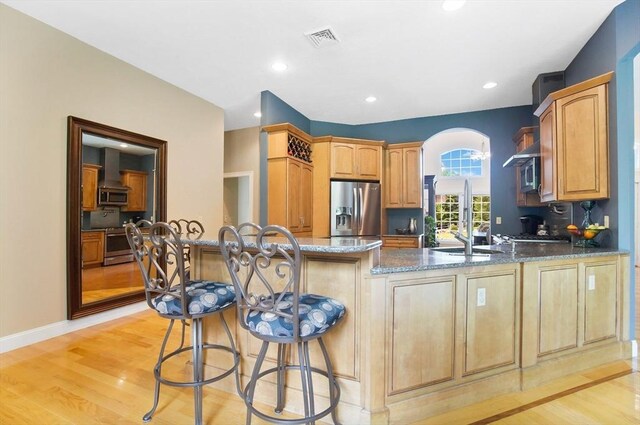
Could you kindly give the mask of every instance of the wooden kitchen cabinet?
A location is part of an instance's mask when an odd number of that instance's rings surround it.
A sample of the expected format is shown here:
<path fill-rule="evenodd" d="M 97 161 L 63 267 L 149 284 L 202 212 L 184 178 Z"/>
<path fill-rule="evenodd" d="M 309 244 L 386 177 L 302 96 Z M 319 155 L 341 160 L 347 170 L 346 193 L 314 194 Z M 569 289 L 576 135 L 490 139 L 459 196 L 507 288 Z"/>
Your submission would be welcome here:
<path fill-rule="evenodd" d="M 310 236 L 313 230 L 313 186 L 314 168 L 312 164 L 312 151 L 308 135 L 290 124 L 280 124 L 265 128 L 268 133 L 268 220 L 269 224 L 277 224 L 285 227 L 298 236 Z"/>
<path fill-rule="evenodd" d="M 350 180 L 366 180 L 379 181 L 381 173 L 381 146 L 379 142 L 368 143 L 357 139 L 346 139 L 333 137 L 331 142 L 330 165 L 330 178 Z"/>
<path fill-rule="evenodd" d="M 523 366 L 531 366 L 549 359 L 558 359 L 619 339 L 621 334 L 622 289 L 623 279 L 621 275 L 622 264 L 619 257 L 613 256 L 550 261 L 537 263 L 523 263 L 523 299 L 527 300 L 523 312 Z"/>
<path fill-rule="evenodd" d="M 121 181 L 123 185 L 129 188 L 127 205 L 122 207 L 120 211 L 146 211 L 147 195 L 147 173 L 145 172 L 133 170 L 123 170 L 121 173 Z"/>
<path fill-rule="evenodd" d="M 422 162 L 423 164 L 422 148 L 423 142 L 415 142 L 390 145 L 387 149 L 385 156 L 385 208 L 421 208 L 423 203 L 422 176 Z"/>
<path fill-rule="evenodd" d="M 538 192 L 528 193 L 521 192 L 520 188 L 521 182 L 520 167 L 515 167 L 516 183 L 516 204 L 520 207 L 531 207 L 544 206 L 545 204 L 541 202 Z M 523 127 L 514 135 L 513 140 L 516 145 L 516 154 L 532 146 L 534 142 L 534 135 L 535 127 Z"/>
<path fill-rule="evenodd" d="M 84 268 L 92 266 L 97 266 L 101 265 L 104 259 L 104 243 L 105 235 L 104 231 L 83 231 L 81 236 L 82 266 Z"/>
<path fill-rule="evenodd" d="M 85 163 L 82 167 L 82 181 L 81 185 L 82 189 L 82 211 L 96 211 L 98 204 L 97 194 L 98 182 L 98 177 L 99 171 L 102 167 L 99 165 Z"/>
<path fill-rule="evenodd" d="M 608 129 L 608 83 L 612 77 L 613 71 L 550 94 L 535 112 L 540 118 L 541 169 L 541 184 L 540 197 L 543 202 L 558 201 L 577 201 L 609 198 L 609 152 Z"/>

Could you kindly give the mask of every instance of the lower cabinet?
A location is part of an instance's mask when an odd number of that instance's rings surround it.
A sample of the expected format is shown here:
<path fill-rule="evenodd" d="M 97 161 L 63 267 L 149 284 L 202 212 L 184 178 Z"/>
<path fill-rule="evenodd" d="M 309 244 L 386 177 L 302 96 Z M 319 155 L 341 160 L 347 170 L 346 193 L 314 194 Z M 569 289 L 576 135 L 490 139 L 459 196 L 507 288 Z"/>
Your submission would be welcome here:
<path fill-rule="evenodd" d="M 582 351 L 593 345 L 619 340 L 621 336 L 620 324 L 622 319 L 620 315 L 622 300 L 621 266 L 618 257 L 591 257 L 591 258 L 533 263 L 523 263 L 523 297 L 526 301 L 523 313 L 523 366 L 530 366 L 543 361 Z"/>
<path fill-rule="evenodd" d="M 104 259 L 104 241 L 105 235 L 104 231 L 84 231 L 81 236 L 82 256 L 82 267 L 85 268 L 91 266 L 96 266 L 101 265 Z"/>
<path fill-rule="evenodd" d="M 422 248 L 422 243 L 423 235 L 398 236 L 388 235 L 382 235 L 382 246 L 385 248 Z"/>
<path fill-rule="evenodd" d="M 388 346 L 387 395 L 391 396 L 410 391 L 428 392 L 482 378 L 490 374 L 517 368 L 519 363 L 520 289 L 519 265 L 510 265 L 428 272 L 429 277 L 417 277 L 401 280 L 396 277 L 389 279 L 387 291 L 387 336 Z"/>

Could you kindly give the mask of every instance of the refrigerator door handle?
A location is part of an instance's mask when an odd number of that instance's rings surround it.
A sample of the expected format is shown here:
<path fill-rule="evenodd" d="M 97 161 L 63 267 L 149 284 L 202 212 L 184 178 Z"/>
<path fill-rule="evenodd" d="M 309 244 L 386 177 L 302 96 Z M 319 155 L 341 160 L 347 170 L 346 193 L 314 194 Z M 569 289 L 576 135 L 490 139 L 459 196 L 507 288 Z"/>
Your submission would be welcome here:
<path fill-rule="evenodd" d="M 358 234 L 361 235 L 364 233 L 364 222 L 363 218 L 364 212 L 364 200 L 362 188 L 360 185 L 358 189 L 359 193 L 358 201 L 359 203 L 359 215 L 358 219 L 359 223 L 359 229 Z"/>
<path fill-rule="evenodd" d="M 353 220 L 352 225 L 352 229 L 356 229 L 356 233 L 359 227 L 360 215 L 360 206 L 358 196 L 357 189 L 355 186 L 353 189 Z"/>

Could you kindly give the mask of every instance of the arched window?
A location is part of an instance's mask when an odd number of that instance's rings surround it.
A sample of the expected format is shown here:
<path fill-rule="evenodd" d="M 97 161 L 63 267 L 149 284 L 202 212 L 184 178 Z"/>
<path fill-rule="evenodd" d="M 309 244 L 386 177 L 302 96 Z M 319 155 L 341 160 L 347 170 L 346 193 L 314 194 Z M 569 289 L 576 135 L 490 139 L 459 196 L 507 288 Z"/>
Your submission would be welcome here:
<path fill-rule="evenodd" d="M 441 167 L 441 176 L 454 177 L 463 177 L 467 176 L 472 177 L 478 177 L 482 176 L 482 165 L 481 154 L 479 151 L 472 149 L 456 149 L 444 153 L 440 155 Z"/>

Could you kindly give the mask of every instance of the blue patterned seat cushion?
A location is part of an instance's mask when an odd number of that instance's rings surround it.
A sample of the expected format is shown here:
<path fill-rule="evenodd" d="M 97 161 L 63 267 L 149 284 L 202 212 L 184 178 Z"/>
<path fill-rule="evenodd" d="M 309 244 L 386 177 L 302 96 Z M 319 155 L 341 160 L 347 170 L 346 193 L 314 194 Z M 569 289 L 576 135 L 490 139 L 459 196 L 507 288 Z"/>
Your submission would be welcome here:
<path fill-rule="evenodd" d="M 301 294 L 299 304 L 299 325 L 300 337 L 307 339 L 324 333 L 338 322 L 344 315 L 346 310 L 341 302 L 328 297 L 310 294 Z M 291 338 L 293 331 L 293 322 L 288 318 L 282 317 L 270 312 L 251 311 L 247 314 L 246 322 L 252 332 L 262 335 L 274 337 Z M 279 303 L 278 310 L 288 314 L 292 313 L 292 293 L 287 293 Z"/>
<path fill-rule="evenodd" d="M 221 310 L 235 302 L 235 291 L 232 285 L 211 281 L 196 280 L 188 282 L 185 289 L 187 299 L 188 310 L 191 315 L 201 315 Z M 152 299 L 152 303 L 160 314 L 175 316 L 182 316 L 182 309 L 180 299 L 172 295 L 160 295 Z M 171 292 L 179 293 L 179 289 L 177 289 Z"/>

